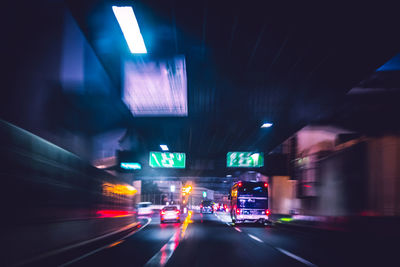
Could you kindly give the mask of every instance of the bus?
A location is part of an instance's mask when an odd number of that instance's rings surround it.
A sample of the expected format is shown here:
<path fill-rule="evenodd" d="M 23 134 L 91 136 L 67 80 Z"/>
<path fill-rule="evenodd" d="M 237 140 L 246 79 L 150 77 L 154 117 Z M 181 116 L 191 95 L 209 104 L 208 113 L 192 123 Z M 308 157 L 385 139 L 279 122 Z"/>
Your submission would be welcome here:
<path fill-rule="evenodd" d="M 268 183 L 264 182 L 240 181 L 232 185 L 231 191 L 229 196 L 230 202 L 230 213 L 233 224 L 234 223 L 250 222 L 255 223 L 262 223 L 266 224 L 269 223 L 269 218 L 270 212 L 268 208 Z"/>

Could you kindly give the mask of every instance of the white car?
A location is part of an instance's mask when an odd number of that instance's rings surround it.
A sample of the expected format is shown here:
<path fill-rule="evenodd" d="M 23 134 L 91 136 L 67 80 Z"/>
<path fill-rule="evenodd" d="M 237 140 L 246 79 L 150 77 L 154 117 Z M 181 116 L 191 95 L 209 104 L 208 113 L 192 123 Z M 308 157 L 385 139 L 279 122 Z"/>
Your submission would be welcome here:
<path fill-rule="evenodd" d="M 153 213 L 151 205 L 153 204 L 150 202 L 141 202 L 137 204 L 138 215 L 141 216 L 147 216 L 152 214 Z"/>

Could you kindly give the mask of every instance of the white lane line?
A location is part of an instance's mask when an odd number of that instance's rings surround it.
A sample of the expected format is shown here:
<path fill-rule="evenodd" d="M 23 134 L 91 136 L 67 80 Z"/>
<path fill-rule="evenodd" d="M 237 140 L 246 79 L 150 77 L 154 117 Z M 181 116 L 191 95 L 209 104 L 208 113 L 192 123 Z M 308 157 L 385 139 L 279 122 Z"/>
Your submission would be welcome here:
<path fill-rule="evenodd" d="M 153 266 L 164 266 L 172 255 L 177 246 L 176 242 L 174 241 L 178 238 L 179 240 L 179 229 L 169 240 L 161 249 L 161 250 L 152 257 L 144 266 L 148 267 Z"/>
<path fill-rule="evenodd" d="M 316 266 L 314 267 L 318 266 L 298 256 L 283 249 L 276 247 L 275 248 L 284 254 L 304 264 L 308 266 Z"/>
<path fill-rule="evenodd" d="M 116 241 L 111 244 L 106 245 L 90 252 L 72 260 L 68 262 L 61 265 L 60 265 L 61 267 L 69 265 L 81 260 L 98 252 L 107 248 L 110 248 L 110 245 L 112 245 L 119 241 L 123 240 L 132 235 L 138 232 L 144 228 L 151 222 L 151 218 L 147 218 L 148 221 L 141 227 L 137 230 L 130 233 Z"/>
<path fill-rule="evenodd" d="M 223 215 L 221 216 L 215 213 L 214 213 L 220 221 L 228 225 L 229 226 L 231 226 L 231 220 L 229 216 L 225 215 Z"/>
<path fill-rule="evenodd" d="M 261 243 L 263 243 L 263 241 L 257 237 L 253 235 L 249 234 L 248 235 L 249 237 Z"/>
<path fill-rule="evenodd" d="M 173 254 L 175 250 L 184 237 L 187 228 L 189 223 L 192 223 L 191 219 L 192 213 L 189 213 L 185 220 L 181 226 L 161 249 L 161 250 L 156 253 L 144 266 L 148 267 L 153 266 L 164 266 L 168 261 Z"/>
<path fill-rule="evenodd" d="M 234 227 L 235 230 L 239 232 L 242 232 L 242 230 L 237 227 Z"/>

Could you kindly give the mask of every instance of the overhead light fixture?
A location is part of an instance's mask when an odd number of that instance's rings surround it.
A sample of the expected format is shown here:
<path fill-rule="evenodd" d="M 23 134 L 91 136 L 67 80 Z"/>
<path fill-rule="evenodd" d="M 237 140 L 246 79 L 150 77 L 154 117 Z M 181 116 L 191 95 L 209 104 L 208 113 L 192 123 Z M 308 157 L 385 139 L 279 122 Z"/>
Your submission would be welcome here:
<path fill-rule="evenodd" d="M 130 50 L 134 54 L 146 54 L 147 52 L 142 35 L 141 35 L 139 26 L 136 19 L 135 15 L 131 6 L 121 6 L 123 7 L 116 6 L 112 6 L 113 11 L 116 18 L 119 24 L 126 41 Z"/>
<path fill-rule="evenodd" d="M 122 99 L 132 113 L 134 117 L 145 116 L 179 116 L 188 116 L 187 85 L 187 79 L 185 58 L 182 56 L 174 56 L 173 58 L 165 59 L 158 59 L 142 58 L 139 60 L 132 58 L 126 59 L 123 68 L 123 90 Z"/>
<path fill-rule="evenodd" d="M 160 145 L 160 148 L 164 151 L 169 151 L 169 149 L 167 145 Z"/>
<path fill-rule="evenodd" d="M 272 124 L 274 123 L 265 122 L 267 123 L 263 123 L 261 126 L 261 128 L 268 128 L 274 125 Z"/>

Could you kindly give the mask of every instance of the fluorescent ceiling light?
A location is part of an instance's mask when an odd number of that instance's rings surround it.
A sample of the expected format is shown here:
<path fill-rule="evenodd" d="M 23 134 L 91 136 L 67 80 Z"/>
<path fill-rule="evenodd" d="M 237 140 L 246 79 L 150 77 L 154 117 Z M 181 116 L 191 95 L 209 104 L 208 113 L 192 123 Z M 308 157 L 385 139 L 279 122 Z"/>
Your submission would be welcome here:
<path fill-rule="evenodd" d="M 134 13 L 132 7 L 128 6 L 120 7 L 116 6 L 112 6 L 113 11 L 116 18 L 119 24 L 126 41 L 130 50 L 134 54 L 146 54 L 147 52 L 142 35 L 141 35 L 139 27 Z"/>
<path fill-rule="evenodd" d="M 161 149 L 164 151 L 168 151 L 169 149 L 167 145 L 160 145 Z"/>
<path fill-rule="evenodd" d="M 274 123 L 270 123 L 266 122 L 268 123 L 263 123 L 261 127 L 262 128 L 268 128 L 274 125 L 272 124 Z"/>

